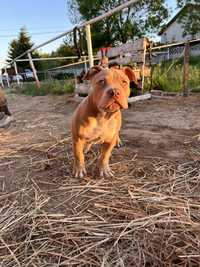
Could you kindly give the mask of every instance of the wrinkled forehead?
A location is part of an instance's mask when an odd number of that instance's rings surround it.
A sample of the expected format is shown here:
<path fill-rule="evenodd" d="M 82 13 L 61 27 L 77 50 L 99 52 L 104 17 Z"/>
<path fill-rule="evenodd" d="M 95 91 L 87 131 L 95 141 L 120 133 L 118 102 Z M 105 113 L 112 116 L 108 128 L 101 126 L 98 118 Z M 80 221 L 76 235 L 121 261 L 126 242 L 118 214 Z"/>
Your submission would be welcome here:
<path fill-rule="evenodd" d="M 125 74 L 122 70 L 118 69 L 106 69 L 104 70 L 103 70 L 97 74 L 95 76 L 94 80 L 106 79 L 109 82 L 116 82 L 120 80 L 125 80 L 129 81 L 128 77 Z"/>

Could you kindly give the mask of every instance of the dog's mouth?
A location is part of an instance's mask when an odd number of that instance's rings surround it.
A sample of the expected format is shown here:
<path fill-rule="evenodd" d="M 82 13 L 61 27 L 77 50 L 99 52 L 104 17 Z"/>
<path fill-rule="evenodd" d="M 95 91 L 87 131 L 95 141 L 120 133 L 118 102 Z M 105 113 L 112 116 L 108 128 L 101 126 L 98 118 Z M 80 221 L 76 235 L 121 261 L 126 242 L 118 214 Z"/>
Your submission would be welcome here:
<path fill-rule="evenodd" d="M 104 110 L 107 112 L 114 112 L 124 108 L 122 106 L 117 100 L 114 100 L 106 106 Z"/>
<path fill-rule="evenodd" d="M 105 97 L 104 99 L 103 97 L 99 103 L 98 108 L 103 111 L 106 112 L 112 113 L 118 111 L 122 109 L 127 109 L 128 107 L 128 101 L 124 98 L 119 98 L 115 97 L 109 98 Z"/>

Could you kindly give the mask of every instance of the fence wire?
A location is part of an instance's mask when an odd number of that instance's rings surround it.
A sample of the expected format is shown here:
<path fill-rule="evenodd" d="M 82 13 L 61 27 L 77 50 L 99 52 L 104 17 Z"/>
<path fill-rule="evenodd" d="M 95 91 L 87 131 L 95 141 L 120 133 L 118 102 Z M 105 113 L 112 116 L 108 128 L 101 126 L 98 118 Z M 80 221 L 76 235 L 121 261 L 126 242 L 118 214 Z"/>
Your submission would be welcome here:
<path fill-rule="evenodd" d="M 152 77 L 152 89 L 167 91 L 182 92 L 183 82 L 184 55 L 184 46 L 182 45 L 180 46 L 167 48 L 160 51 L 154 51 L 152 55 L 152 68 L 153 72 Z M 200 43 L 196 44 L 190 44 L 189 70 L 188 88 L 189 92 L 196 92 L 200 91 Z"/>

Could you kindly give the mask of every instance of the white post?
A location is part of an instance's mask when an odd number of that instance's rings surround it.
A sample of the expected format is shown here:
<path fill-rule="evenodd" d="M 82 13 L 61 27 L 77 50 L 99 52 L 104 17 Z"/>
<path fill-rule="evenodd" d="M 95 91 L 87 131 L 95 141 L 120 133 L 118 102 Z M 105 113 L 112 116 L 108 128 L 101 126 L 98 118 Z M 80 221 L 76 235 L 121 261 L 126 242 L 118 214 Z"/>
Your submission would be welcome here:
<path fill-rule="evenodd" d="M 10 87 L 10 83 L 9 78 L 7 71 L 7 68 L 5 68 L 5 73 L 8 87 Z"/>
<path fill-rule="evenodd" d="M 89 64 L 90 68 L 94 66 L 93 52 L 92 47 L 91 32 L 90 28 L 90 24 L 87 24 L 85 27 L 86 33 L 87 45 L 89 60 Z"/>
<path fill-rule="evenodd" d="M 18 86 L 20 86 L 20 82 L 18 74 L 17 65 L 17 64 L 18 63 L 14 62 L 14 67 L 17 81 Z"/>
<path fill-rule="evenodd" d="M 40 88 L 40 82 L 37 75 L 37 72 L 34 65 L 31 54 L 29 51 L 27 54 L 28 56 L 30 65 L 33 72 L 34 80 L 35 78 L 37 88 Z"/>
<path fill-rule="evenodd" d="M 88 69 L 87 68 L 87 61 L 85 60 L 87 60 L 86 56 L 83 57 L 84 63 L 85 73 L 86 73 Z"/>
<path fill-rule="evenodd" d="M 143 58 L 142 73 L 142 95 L 144 92 L 144 81 L 145 81 L 144 77 L 144 73 L 146 60 L 146 45 L 147 47 L 146 39 L 144 39 L 144 45 Z"/>

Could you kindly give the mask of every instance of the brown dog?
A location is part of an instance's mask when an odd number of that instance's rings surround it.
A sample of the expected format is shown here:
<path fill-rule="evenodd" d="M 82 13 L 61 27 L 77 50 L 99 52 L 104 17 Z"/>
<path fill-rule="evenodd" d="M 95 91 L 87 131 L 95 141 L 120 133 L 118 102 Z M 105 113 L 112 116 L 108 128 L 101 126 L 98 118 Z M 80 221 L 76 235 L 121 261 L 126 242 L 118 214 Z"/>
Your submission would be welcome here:
<path fill-rule="evenodd" d="M 100 176 L 114 176 L 109 166 L 109 160 L 112 150 L 119 140 L 119 133 L 121 126 L 121 114 L 120 109 L 128 109 L 128 97 L 130 93 L 129 85 L 133 70 L 129 67 L 121 69 L 105 69 L 100 66 L 95 66 L 89 70 L 85 77 L 85 79 L 91 80 L 92 89 L 89 95 L 80 103 L 73 116 L 72 121 L 72 126 L 73 148 L 75 160 L 74 165 L 74 171 L 75 177 L 83 177 L 86 173 L 84 158 L 84 150 L 88 151 L 91 145 L 99 143 L 101 144 L 101 155 L 99 161 Z"/>
<path fill-rule="evenodd" d="M 0 112 L 2 112 L 6 115 L 11 116 L 11 114 L 8 108 L 7 101 L 4 93 L 2 89 L 0 87 Z"/>

